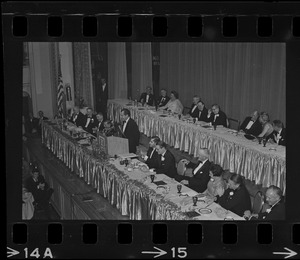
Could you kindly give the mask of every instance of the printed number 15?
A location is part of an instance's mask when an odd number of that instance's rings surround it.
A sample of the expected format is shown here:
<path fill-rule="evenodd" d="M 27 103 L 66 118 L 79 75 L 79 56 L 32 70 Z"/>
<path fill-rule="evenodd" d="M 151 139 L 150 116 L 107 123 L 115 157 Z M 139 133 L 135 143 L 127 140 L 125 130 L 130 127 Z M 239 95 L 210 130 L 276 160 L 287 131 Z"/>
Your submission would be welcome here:
<path fill-rule="evenodd" d="M 176 249 L 174 246 L 172 249 L 171 247 L 172 254 L 172 258 L 178 257 L 179 258 L 186 258 L 187 256 L 187 251 L 186 253 L 187 248 L 185 247 L 178 247 L 177 250 L 177 256 L 176 253 Z"/>

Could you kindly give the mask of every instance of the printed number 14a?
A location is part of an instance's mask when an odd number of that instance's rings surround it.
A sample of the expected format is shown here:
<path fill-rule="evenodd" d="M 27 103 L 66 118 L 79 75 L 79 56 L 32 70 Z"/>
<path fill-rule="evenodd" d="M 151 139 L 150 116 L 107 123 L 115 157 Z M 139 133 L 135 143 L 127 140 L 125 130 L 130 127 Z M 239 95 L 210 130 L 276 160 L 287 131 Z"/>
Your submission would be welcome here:
<path fill-rule="evenodd" d="M 42 255 L 39 254 L 39 248 L 35 248 L 30 254 L 29 256 L 31 257 L 40 258 Z M 44 258 L 48 257 L 49 258 L 53 258 L 52 252 L 51 252 L 50 248 L 46 248 L 44 252 L 43 257 Z M 25 258 L 28 258 L 28 248 L 26 248 L 28 247 L 24 248 L 25 256 Z"/>
<path fill-rule="evenodd" d="M 177 247 L 173 247 L 171 248 L 172 254 L 172 258 L 177 258 L 175 257 L 182 258 L 186 258 L 187 256 L 187 251 L 186 253 L 187 248 L 185 247 L 181 247 L 175 248 Z"/>

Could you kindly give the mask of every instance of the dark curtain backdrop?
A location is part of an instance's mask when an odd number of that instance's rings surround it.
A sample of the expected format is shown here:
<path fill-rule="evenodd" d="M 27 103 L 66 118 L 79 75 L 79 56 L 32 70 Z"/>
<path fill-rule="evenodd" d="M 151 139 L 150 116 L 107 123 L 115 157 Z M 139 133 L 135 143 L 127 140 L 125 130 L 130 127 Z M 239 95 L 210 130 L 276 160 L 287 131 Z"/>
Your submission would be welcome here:
<path fill-rule="evenodd" d="M 192 98 L 195 94 L 199 95 L 209 108 L 213 103 L 218 103 L 223 111 L 230 117 L 242 120 L 254 110 L 265 111 L 269 113 L 271 120 L 280 119 L 285 123 L 286 99 L 286 83 L 285 79 L 286 75 L 286 51 L 284 43 L 160 43 L 160 88 L 166 88 L 168 91 L 175 90 L 179 92 L 179 98 L 182 102 L 184 106 L 190 106 Z"/>
<path fill-rule="evenodd" d="M 75 104 L 79 106 L 79 98 L 83 98 L 86 106 L 92 107 L 91 90 L 92 92 L 91 79 L 91 72 L 90 74 L 91 66 L 91 60 L 89 59 L 90 51 L 89 47 L 89 43 L 81 42 L 73 42 L 73 49 L 74 83 Z"/>
<path fill-rule="evenodd" d="M 107 42 L 91 42 L 90 45 L 91 57 L 92 79 L 93 88 L 94 92 L 93 94 L 96 111 L 101 111 L 101 108 L 99 100 L 100 100 L 100 94 L 99 89 L 102 87 L 101 78 L 105 78 L 107 81 L 108 75 L 108 70 L 107 49 Z"/>

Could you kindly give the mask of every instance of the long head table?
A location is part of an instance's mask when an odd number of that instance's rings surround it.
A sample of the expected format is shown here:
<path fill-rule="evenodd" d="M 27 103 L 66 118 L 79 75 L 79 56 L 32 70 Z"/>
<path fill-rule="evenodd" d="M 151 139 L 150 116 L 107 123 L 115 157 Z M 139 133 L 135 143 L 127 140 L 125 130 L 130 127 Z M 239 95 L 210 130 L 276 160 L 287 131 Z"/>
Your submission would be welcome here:
<path fill-rule="evenodd" d="M 90 147 L 86 145 L 81 145 L 65 131 L 59 128 L 55 123 L 44 121 L 42 127 L 42 141 L 55 155 L 88 184 L 94 188 L 108 200 L 111 204 L 116 206 L 120 211 L 122 215 L 127 215 L 133 220 L 224 220 L 224 218 L 239 220 L 244 220 L 243 218 L 229 211 L 225 210 L 217 204 L 205 197 L 201 198 L 202 202 L 198 202 L 197 206 L 193 206 L 192 197 L 196 195 L 196 192 L 183 185 L 181 197 L 177 192 L 177 185 L 179 183 L 163 174 L 156 175 L 155 181 L 164 181 L 165 185 L 157 185 L 151 182 L 149 176 L 153 173 L 140 171 L 138 168 L 131 171 L 125 170 L 125 166 L 121 165 L 117 159 L 111 158 L 100 158 L 94 155 Z M 193 212 L 206 207 L 212 210 L 209 214 L 203 214 L 193 217 L 185 212 Z"/>
<path fill-rule="evenodd" d="M 199 150 L 202 146 L 208 148 L 210 155 L 210 160 L 220 165 L 224 168 L 242 175 L 247 179 L 254 180 L 256 184 L 262 184 L 264 188 L 273 185 L 280 187 L 285 195 L 286 187 L 286 172 L 285 147 L 281 146 L 268 144 L 264 147 L 255 140 L 254 141 L 246 139 L 242 134 L 236 134 L 224 127 L 219 127 L 215 130 L 208 129 L 196 124 L 191 124 L 169 115 L 163 115 L 162 112 L 157 112 L 154 108 L 136 107 L 129 103 L 129 100 L 108 100 L 108 113 L 110 118 L 118 122 L 120 121 L 120 112 L 122 108 L 127 108 L 131 111 L 131 115 L 138 125 L 141 132 L 148 136 L 159 136 L 161 140 L 174 147 L 198 157 Z"/>

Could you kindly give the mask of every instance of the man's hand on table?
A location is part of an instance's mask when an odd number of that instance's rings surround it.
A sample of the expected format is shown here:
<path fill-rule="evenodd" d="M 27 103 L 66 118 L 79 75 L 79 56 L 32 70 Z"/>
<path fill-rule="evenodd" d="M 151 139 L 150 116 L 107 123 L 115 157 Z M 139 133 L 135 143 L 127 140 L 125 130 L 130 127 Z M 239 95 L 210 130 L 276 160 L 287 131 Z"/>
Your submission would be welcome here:
<path fill-rule="evenodd" d="M 189 184 L 188 180 L 182 180 L 180 183 L 184 185 L 188 185 Z"/>

